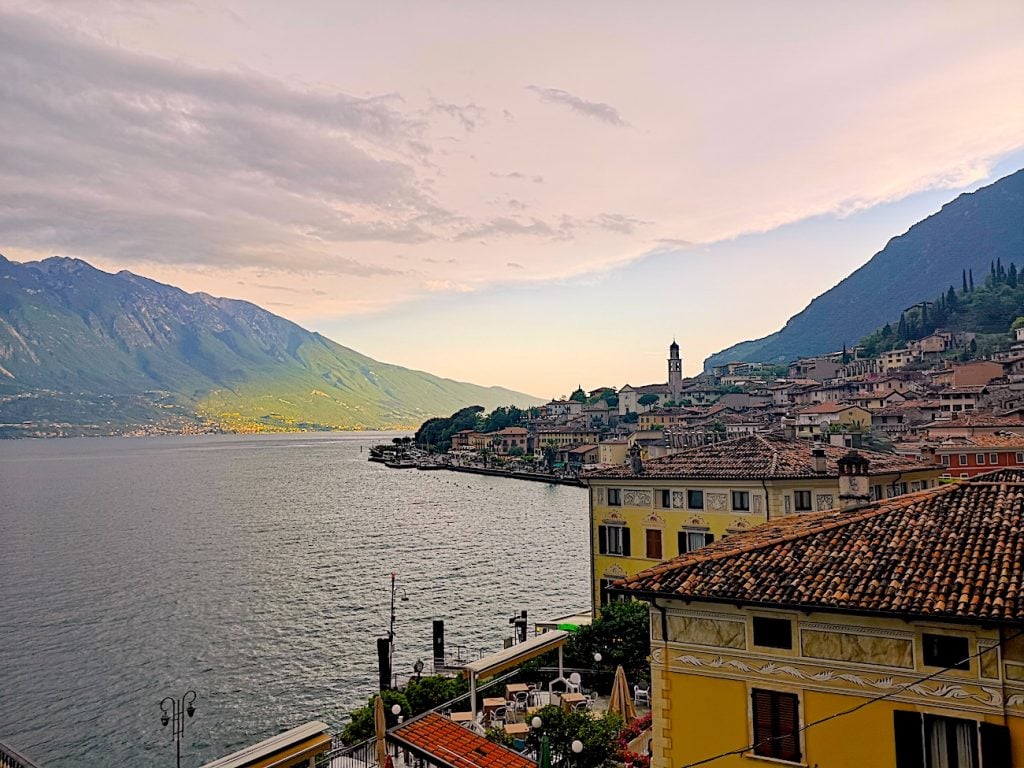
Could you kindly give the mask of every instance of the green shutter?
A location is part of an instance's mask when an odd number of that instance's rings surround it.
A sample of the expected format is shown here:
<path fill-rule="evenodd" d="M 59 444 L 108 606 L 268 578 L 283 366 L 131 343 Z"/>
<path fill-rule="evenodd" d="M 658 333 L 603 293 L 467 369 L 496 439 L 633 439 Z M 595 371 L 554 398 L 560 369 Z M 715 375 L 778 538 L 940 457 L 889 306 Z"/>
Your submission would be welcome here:
<path fill-rule="evenodd" d="M 622 529 L 623 556 L 627 557 L 631 556 L 631 550 L 630 529 L 625 526 Z"/>
<path fill-rule="evenodd" d="M 599 554 L 607 554 L 607 526 L 599 525 L 598 528 Z"/>

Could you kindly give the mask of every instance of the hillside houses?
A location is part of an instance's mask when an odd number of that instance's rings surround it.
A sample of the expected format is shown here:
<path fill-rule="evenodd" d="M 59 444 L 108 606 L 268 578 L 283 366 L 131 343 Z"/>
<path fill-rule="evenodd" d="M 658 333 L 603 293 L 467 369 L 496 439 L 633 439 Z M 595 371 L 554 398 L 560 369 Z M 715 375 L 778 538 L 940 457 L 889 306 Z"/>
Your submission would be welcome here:
<path fill-rule="evenodd" d="M 628 464 L 632 452 L 645 461 L 744 436 L 769 435 L 848 447 L 870 442 L 909 456 L 932 450 L 928 457 L 955 478 L 972 476 L 981 468 L 1016 466 L 1018 442 L 1024 432 L 1024 337 L 1015 343 L 1016 353 L 1002 358 L 961 362 L 942 358 L 945 354 L 963 349 L 974 335 L 936 332 L 892 353 L 866 358 L 861 348 L 793 361 L 787 370 L 761 364 L 733 363 L 684 379 L 676 343 L 669 348 L 667 382 L 598 388 L 588 393 L 579 388 L 569 399 L 553 400 L 529 412 L 523 422 L 489 434 L 465 430 L 453 436 L 451 449 L 536 465 L 541 462 L 552 471 L 572 474 Z M 960 442 L 998 433 L 1008 443 L 1005 451 L 978 450 Z M 978 460 L 982 453 L 999 453 L 996 463 Z"/>

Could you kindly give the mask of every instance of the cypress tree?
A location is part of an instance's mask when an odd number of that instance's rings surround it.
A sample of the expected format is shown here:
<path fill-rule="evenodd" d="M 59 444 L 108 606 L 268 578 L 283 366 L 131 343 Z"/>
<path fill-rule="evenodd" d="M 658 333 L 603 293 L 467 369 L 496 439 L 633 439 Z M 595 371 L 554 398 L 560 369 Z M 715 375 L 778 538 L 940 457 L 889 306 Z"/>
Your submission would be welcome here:
<path fill-rule="evenodd" d="M 954 288 L 951 284 L 946 295 L 946 302 L 948 307 L 952 309 L 957 306 L 957 296 Z"/>
<path fill-rule="evenodd" d="M 904 341 L 908 340 L 908 326 L 905 313 L 901 313 L 901 315 L 897 329 L 897 337 L 900 341 Z"/>
<path fill-rule="evenodd" d="M 966 294 L 968 290 L 967 275 L 967 271 L 965 267 L 962 271 L 962 292 Z"/>
<path fill-rule="evenodd" d="M 1005 272 L 1003 267 L 1001 263 L 1001 257 L 997 258 L 996 265 L 996 276 L 1000 283 L 1005 276 Z"/>
<path fill-rule="evenodd" d="M 1015 263 L 1011 262 L 1008 272 L 1008 283 L 1012 288 L 1016 288 L 1018 284 L 1018 272 Z"/>
<path fill-rule="evenodd" d="M 975 288 L 973 276 L 973 269 L 969 269 L 968 273 L 969 287 L 969 292 L 973 292 Z"/>

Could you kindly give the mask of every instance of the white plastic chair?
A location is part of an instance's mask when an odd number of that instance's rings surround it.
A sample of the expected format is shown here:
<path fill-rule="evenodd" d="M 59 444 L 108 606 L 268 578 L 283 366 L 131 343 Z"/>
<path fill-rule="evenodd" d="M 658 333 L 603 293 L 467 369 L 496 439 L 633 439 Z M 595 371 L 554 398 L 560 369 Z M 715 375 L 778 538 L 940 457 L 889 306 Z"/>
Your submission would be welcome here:
<path fill-rule="evenodd" d="M 650 695 L 650 688 L 641 688 L 638 686 L 634 685 L 634 703 L 638 705 L 643 704 L 649 707 L 651 702 Z"/>
<path fill-rule="evenodd" d="M 578 672 L 572 672 L 569 677 L 566 686 L 567 692 L 574 693 L 580 693 L 581 677 Z"/>

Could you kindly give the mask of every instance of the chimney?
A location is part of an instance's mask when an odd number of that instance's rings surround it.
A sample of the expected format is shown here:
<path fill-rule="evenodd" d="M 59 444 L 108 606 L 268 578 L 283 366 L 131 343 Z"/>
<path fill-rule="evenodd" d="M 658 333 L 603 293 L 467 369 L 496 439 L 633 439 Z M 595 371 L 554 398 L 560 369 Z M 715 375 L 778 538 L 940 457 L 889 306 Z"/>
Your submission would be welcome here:
<path fill-rule="evenodd" d="M 814 448 L 811 453 L 812 457 L 812 468 L 815 473 L 824 473 L 827 471 L 825 450 L 822 448 Z"/>
<path fill-rule="evenodd" d="M 796 428 L 794 419 L 784 418 L 781 421 L 783 434 L 786 439 L 796 439 Z"/>
<path fill-rule="evenodd" d="M 644 468 L 643 461 L 641 457 L 641 450 L 639 446 L 634 443 L 629 450 L 629 454 L 631 469 L 635 476 L 642 476 L 644 472 Z"/>
<path fill-rule="evenodd" d="M 936 450 L 934 446 L 926 445 L 922 445 L 920 451 L 920 457 L 923 463 L 932 464 L 936 464 Z"/>
<path fill-rule="evenodd" d="M 870 499 L 868 473 L 869 461 L 855 450 L 851 450 L 838 461 L 839 475 L 839 493 L 840 509 L 847 510 L 869 503 Z"/>

